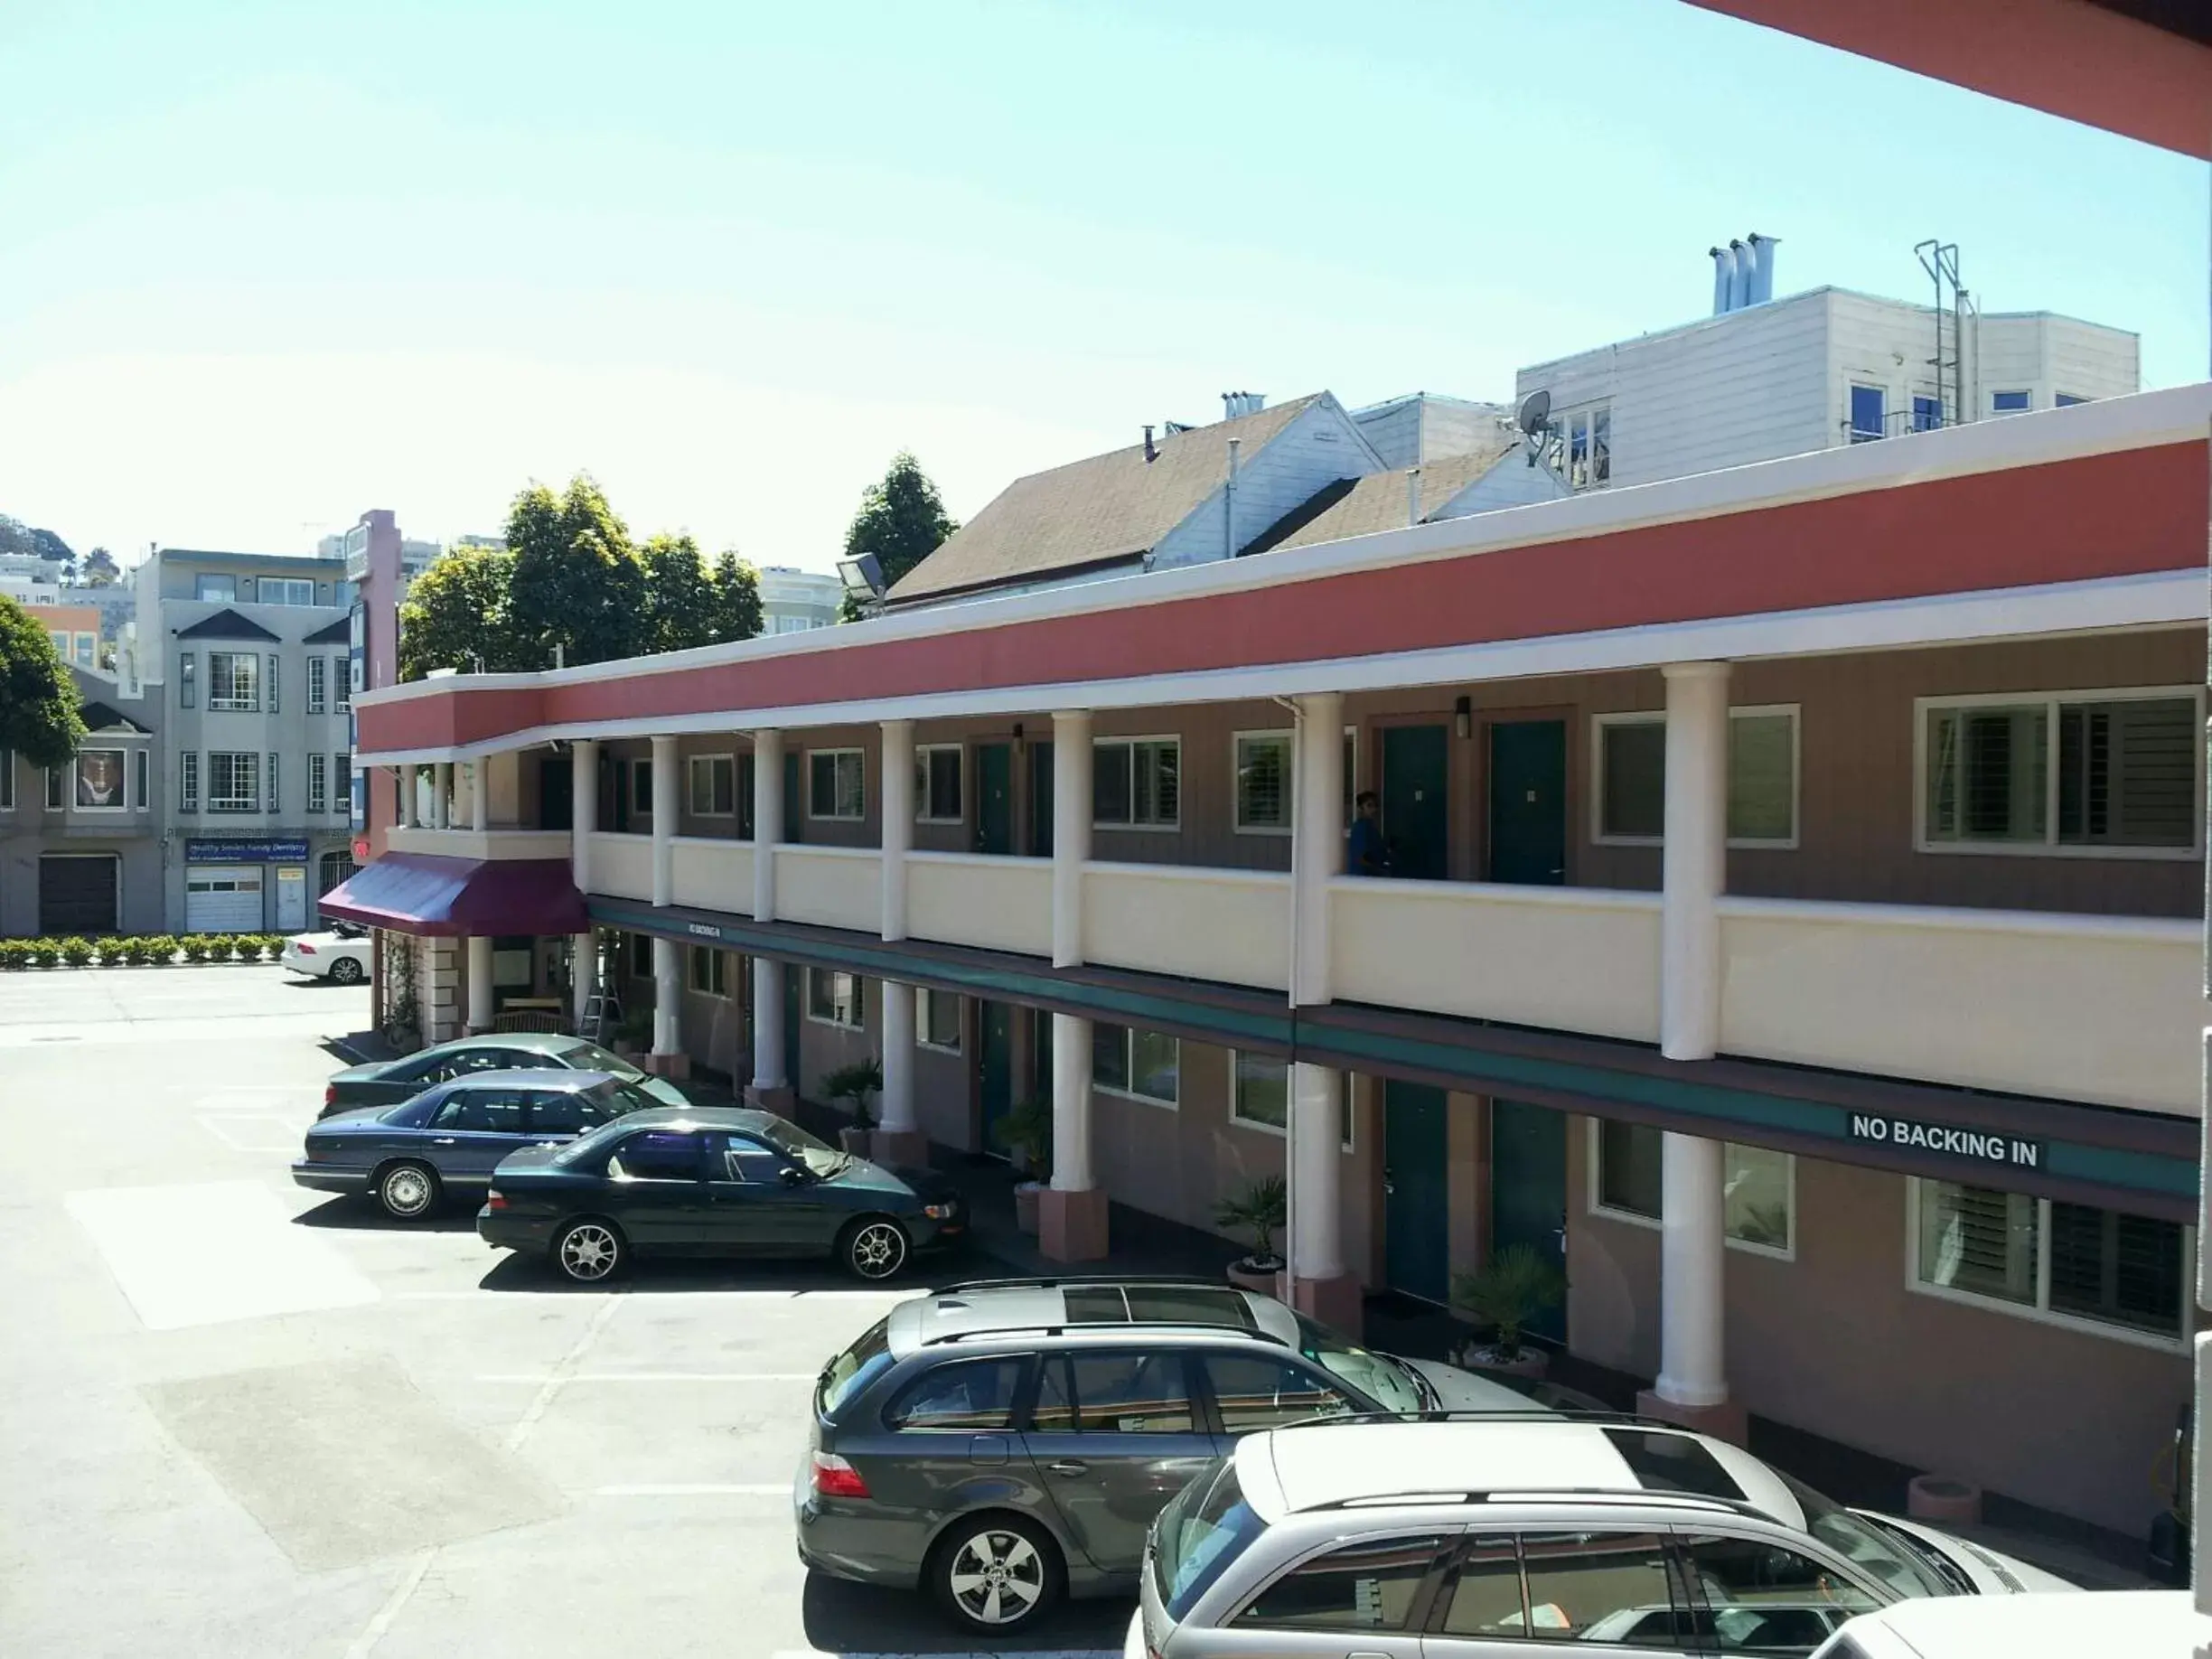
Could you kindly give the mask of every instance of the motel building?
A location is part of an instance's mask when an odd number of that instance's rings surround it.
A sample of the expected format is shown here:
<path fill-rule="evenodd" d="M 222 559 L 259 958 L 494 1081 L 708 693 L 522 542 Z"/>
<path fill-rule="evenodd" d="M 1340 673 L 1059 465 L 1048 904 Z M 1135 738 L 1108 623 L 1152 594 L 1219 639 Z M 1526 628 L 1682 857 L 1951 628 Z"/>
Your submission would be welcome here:
<path fill-rule="evenodd" d="M 1563 1262 L 1571 1291 L 1545 1335 L 1588 1360 L 1650 1379 L 1647 1410 L 1739 1436 L 1747 1411 L 2139 1536 L 2160 1504 L 2151 1474 L 2189 1393 L 2198 1148 L 2205 796 L 2207 389 L 2143 394 L 1571 496 L 1172 567 L 1150 549 L 1208 498 L 1149 500 L 1194 473 L 1106 456 L 1091 495 L 1023 480 L 891 593 L 889 614 L 863 624 L 533 675 L 459 675 L 363 693 L 355 706 L 381 858 L 325 902 L 413 954 L 428 1038 L 494 1024 L 506 991 L 587 998 L 600 931 L 626 1005 L 651 1004 L 656 1066 L 724 1070 L 774 1106 L 857 1057 L 881 1057 L 880 1155 L 993 1148 L 992 1124 L 1018 1101 L 1050 1101 L 1054 1141 L 1039 1239 L 1055 1259 L 1095 1261 L 1111 1247 L 1107 1201 L 1195 1226 L 1253 1176 L 1288 1172 L 1295 1299 L 1356 1330 L 1364 1291 L 1446 1300 L 1453 1274 L 1516 1243 Z M 1376 792 L 1388 870 L 1346 870 L 1352 801 Z M 1233 420 L 1169 440 L 1215 445 Z"/>

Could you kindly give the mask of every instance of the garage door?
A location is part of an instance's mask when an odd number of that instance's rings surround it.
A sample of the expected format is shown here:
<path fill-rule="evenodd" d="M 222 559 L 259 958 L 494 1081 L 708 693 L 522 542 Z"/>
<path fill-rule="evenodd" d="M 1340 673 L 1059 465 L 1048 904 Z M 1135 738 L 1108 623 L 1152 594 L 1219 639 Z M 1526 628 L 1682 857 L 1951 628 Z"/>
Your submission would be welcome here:
<path fill-rule="evenodd" d="M 189 933 L 258 932 L 262 926 L 262 869 L 251 867 L 187 867 L 186 874 L 185 926 Z"/>
<path fill-rule="evenodd" d="M 39 912 L 41 933 L 52 935 L 78 935 L 113 934 L 117 929 L 117 892 L 119 860 L 114 854 L 92 855 L 46 855 L 40 858 Z"/>

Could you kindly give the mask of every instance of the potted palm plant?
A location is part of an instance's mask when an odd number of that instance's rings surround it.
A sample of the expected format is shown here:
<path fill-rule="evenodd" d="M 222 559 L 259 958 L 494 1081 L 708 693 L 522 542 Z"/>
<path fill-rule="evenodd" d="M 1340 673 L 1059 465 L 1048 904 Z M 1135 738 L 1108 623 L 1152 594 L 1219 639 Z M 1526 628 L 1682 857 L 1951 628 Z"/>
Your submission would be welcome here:
<path fill-rule="evenodd" d="M 1468 1343 L 1456 1361 L 1465 1366 L 1532 1377 L 1542 1377 L 1548 1365 L 1548 1354 L 1523 1343 L 1527 1324 L 1560 1305 L 1568 1287 L 1561 1269 L 1527 1244 L 1514 1244 L 1495 1252 L 1481 1268 L 1453 1276 L 1452 1304 L 1494 1332 L 1488 1343 Z"/>
<path fill-rule="evenodd" d="M 866 1157 L 869 1149 L 869 1137 L 874 1122 L 869 1108 L 870 1096 L 881 1091 L 883 1082 L 879 1060 L 872 1056 L 830 1072 L 821 1079 L 821 1089 L 830 1101 L 848 1102 L 854 1120 L 839 1130 L 841 1148 L 856 1157 Z"/>
<path fill-rule="evenodd" d="M 1255 1178 L 1215 1204 L 1215 1224 L 1228 1231 L 1249 1233 L 1252 1241 L 1252 1250 L 1228 1268 L 1228 1278 L 1242 1288 L 1273 1296 L 1284 1262 L 1274 1248 L 1276 1237 L 1287 1219 L 1287 1189 L 1283 1176 L 1269 1175 Z"/>
<path fill-rule="evenodd" d="M 1014 1187 L 1017 1223 L 1021 1231 L 1033 1235 L 1038 1232 L 1038 1196 L 1049 1178 L 1053 1116 L 1048 1102 L 1031 1097 L 1011 1107 L 993 1128 L 993 1138 L 1027 1177 Z"/>

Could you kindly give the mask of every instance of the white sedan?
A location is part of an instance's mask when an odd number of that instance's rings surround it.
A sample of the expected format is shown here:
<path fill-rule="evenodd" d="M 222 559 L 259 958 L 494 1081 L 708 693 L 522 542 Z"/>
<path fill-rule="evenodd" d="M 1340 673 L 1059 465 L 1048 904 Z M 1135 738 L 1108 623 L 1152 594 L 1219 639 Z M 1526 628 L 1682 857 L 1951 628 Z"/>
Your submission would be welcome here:
<path fill-rule="evenodd" d="M 368 937 L 322 932 L 293 936 L 286 941 L 279 960 L 283 966 L 307 976 L 325 978 L 339 984 L 357 984 L 366 979 L 370 970 L 371 944 Z"/>

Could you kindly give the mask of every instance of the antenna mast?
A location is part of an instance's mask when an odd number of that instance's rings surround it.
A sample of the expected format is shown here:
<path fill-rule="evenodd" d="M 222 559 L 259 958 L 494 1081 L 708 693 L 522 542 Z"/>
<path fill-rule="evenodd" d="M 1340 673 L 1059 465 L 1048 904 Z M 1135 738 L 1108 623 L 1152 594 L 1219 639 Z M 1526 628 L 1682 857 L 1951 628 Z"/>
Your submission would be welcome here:
<path fill-rule="evenodd" d="M 1917 244 L 1913 250 L 1931 281 L 1933 291 L 1932 318 L 1935 333 L 1935 355 L 1930 359 L 1938 396 L 1945 405 L 1939 425 L 1959 424 L 1973 417 L 1973 406 L 1968 396 L 1966 333 L 1973 309 L 1968 293 L 1961 285 L 1958 245 L 1931 239 Z M 1946 313 L 1949 324 L 1946 348 Z"/>

